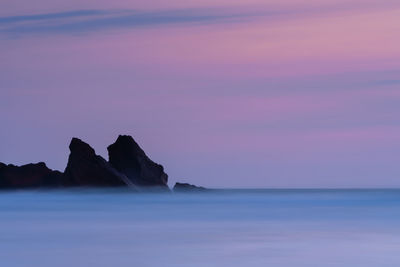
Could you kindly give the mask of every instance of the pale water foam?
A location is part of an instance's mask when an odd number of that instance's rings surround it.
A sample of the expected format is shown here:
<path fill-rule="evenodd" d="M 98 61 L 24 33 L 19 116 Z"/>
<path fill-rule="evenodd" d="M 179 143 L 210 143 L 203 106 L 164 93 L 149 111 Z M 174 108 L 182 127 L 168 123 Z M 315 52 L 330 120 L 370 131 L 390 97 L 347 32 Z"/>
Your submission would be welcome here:
<path fill-rule="evenodd" d="M 107 267 L 186 266 L 281 266 L 332 266 L 367 267 L 400 266 L 400 191 L 396 190 L 227 190 L 203 193 L 183 194 L 137 194 L 122 190 L 86 190 L 68 191 L 36 191 L 0 192 L 0 267 L 27 267 L 38 266 L 42 267 L 101 266 Z"/>

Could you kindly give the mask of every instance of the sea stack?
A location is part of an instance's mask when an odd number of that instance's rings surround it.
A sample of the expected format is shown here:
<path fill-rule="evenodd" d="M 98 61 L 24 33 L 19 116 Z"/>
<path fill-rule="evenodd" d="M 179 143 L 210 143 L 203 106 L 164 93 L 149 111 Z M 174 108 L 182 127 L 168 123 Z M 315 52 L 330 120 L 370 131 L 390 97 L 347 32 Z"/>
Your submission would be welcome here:
<path fill-rule="evenodd" d="M 118 173 L 105 159 L 100 156 L 95 154 L 95 150 L 88 144 L 77 138 L 72 138 L 70 145 L 69 144 L 70 153 L 67 166 L 64 172 L 64 177 L 63 182 L 64 186 L 93 186 L 97 187 L 118 186 L 127 186 L 126 179 L 123 174 Z"/>
<path fill-rule="evenodd" d="M 168 176 L 164 171 L 163 166 L 152 161 L 139 146 L 131 136 L 125 135 L 120 135 L 115 142 L 107 148 L 109 157 L 109 163 L 119 172 L 123 174 L 135 185 L 142 187 L 156 187 L 167 188 Z"/>

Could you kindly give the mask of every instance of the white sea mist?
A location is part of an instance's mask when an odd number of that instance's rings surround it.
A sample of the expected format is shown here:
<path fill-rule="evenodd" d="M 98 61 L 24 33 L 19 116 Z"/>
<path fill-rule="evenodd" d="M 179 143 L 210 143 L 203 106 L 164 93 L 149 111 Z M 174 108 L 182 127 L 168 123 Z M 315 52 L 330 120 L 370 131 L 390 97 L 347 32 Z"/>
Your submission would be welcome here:
<path fill-rule="evenodd" d="M 126 190 L 58 190 L 52 191 L 11 191 L 0 192 L 0 265 L 10 267 L 47 267 L 94 266 L 98 267 L 121 266 L 227 266 L 231 267 L 242 266 L 350 266 L 400 266 L 399 248 L 400 244 L 400 191 L 396 190 L 228 190 L 194 193 L 132 193 Z"/>

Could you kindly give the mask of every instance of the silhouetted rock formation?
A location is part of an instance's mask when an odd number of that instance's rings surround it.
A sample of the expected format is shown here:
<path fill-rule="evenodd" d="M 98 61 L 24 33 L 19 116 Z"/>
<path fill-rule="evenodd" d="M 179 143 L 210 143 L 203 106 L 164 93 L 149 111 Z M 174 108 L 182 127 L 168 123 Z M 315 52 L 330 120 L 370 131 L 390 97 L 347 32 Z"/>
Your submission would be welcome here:
<path fill-rule="evenodd" d="M 202 191 L 206 191 L 207 189 L 203 187 L 193 185 L 186 183 L 180 183 L 178 182 L 174 185 L 173 190 L 175 192 L 185 192 Z"/>
<path fill-rule="evenodd" d="M 86 143 L 77 138 L 73 138 L 69 146 L 70 152 L 67 166 L 64 172 L 64 185 L 67 186 L 119 186 L 126 186 L 126 177 L 122 174 L 118 173 L 104 158 L 95 154 L 95 150 Z"/>
<path fill-rule="evenodd" d="M 126 175 L 133 184 L 140 186 L 156 186 L 168 188 L 167 184 L 168 176 L 164 171 L 164 169 L 162 165 L 155 163 L 150 159 L 147 156 L 131 136 L 120 135 L 114 144 L 108 146 L 109 162 L 116 170 Z"/>
<path fill-rule="evenodd" d="M 43 187 L 56 187 L 61 186 L 62 180 L 62 173 L 58 171 L 54 171 L 48 168 L 45 163 L 41 162 L 36 164 L 29 164 L 20 166 L 16 166 L 11 164 L 7 165 L 0 162 L 0 188 L 3 189 L 30 188 Z"/>
<path fill-rule="evenodd" d="M 50 169 L 42 162 L 35 164 L 29 164 L 21 166 L 7 165 L 0 162 L 0 188 L 23 188 L 46 187 L 69 187 L 82 186 L 109 187 L 130 186 L 136 189 L 146 190 L 166 189 L 169 191 L 167 184 L 168 176 L 164 171 L 163 166 L 156 163 L 149 159 L 144 152 L 134 140 L 131 136 L 120 136 L 117 139 L 115 143 L 109 146 L 108 150 L 110 162 L 108 162 L 103 158 L 95 153 L 95 150 L 86 143 L 77 138 L 72 138 L 70 145 L 69 144 L 70 153 L 67 165 L 64 172 L 54 171 Z"/>

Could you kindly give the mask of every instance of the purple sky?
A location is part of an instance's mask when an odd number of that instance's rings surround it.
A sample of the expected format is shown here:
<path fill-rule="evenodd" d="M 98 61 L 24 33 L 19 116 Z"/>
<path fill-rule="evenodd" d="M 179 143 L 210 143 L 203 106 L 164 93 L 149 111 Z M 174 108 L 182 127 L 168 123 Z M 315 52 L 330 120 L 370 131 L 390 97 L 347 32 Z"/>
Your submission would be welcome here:
<path fill-rule="evenodd" d="M 19 164 L 44 161 L 52 168 L 63 170 L 67 162 L 69 140 L 75 135 L 94 147 L 97 153 L 107 158 L 106 148 L 120 134 L 131 134 L 154 161 L 162 163 L 170 177 L 170 186 L 177 180 L 212 187 L 400 187 L 400 2 L 373 0 L 329 0 L 325 1 L 275 0 L 159 1 L 51 0 L 1 0 L 0 8 L 0 162 Z"/>

